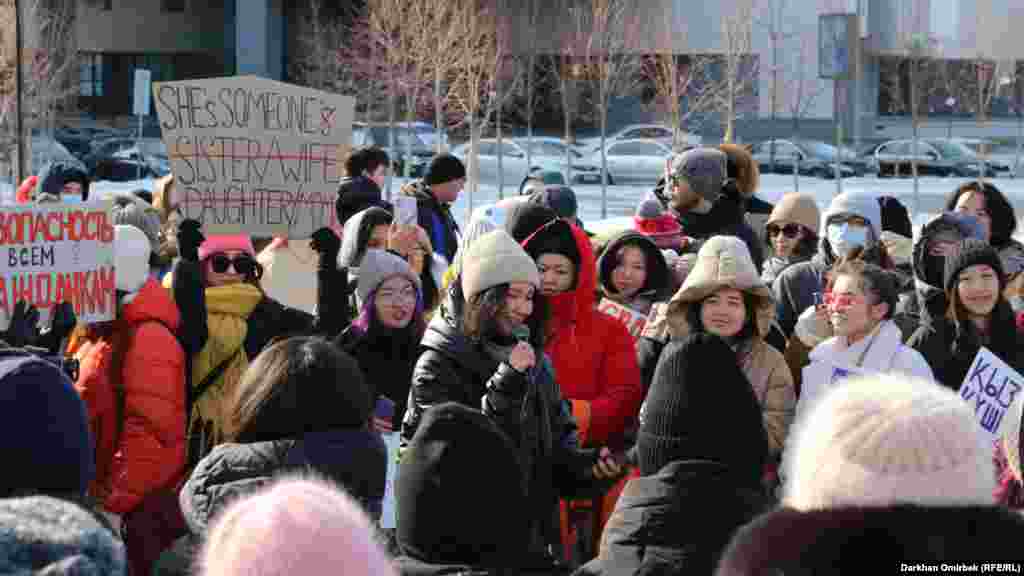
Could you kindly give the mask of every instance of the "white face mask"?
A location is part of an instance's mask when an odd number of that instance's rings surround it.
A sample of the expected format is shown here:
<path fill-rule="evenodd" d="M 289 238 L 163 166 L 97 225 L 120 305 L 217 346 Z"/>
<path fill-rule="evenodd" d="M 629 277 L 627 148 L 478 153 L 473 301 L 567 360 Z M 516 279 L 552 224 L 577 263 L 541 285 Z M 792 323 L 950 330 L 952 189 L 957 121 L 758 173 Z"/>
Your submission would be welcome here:
<path fill-rule="evenodd" d="M 829 224 L 827 228 L 827 237 L 830 246 L 834 254 L 838 257 L 846 256 L 858 248 L 867 248 L 869 237 L 867 227 L 844 222 L 840 223 Z"/>
<path fill-rule="evenodd" d="M 78 204 L 82 203 L 81 195 L 73 194 L 62 194 L 61 199 L 62 203 L 69 204 Z"/>

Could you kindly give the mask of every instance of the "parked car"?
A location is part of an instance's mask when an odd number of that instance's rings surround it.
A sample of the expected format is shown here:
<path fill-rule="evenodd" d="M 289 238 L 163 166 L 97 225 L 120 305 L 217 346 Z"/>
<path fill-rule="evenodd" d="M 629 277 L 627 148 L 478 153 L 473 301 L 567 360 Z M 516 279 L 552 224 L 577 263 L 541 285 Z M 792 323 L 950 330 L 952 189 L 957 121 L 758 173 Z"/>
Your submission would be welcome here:
<path fill-rule="evenodd" d="M 92 149 L 92 142 L 120 137 L 125 135 L 111 128 L 98 126 L 63 126 L 54 131 L 54 139 L 63 145 L 77 158 L 83 161 Z"/>
<path fill-rule="evenodd" d="M 114 158 L 106 158 L 99 161 L 91 174 L 91 179 L 95 182 L 128 182 L 148 180 L 154 180 L 160 176 L 155 171 L 146 161 Z"/>
<path fill-rule="evenodd" d="M 800 175 L 831 179 L 835 178 L 836 147 L 823 142 L 810 140 L 797 140 L 775 139 L 756 144 L 751 147 L 752 154 L 759 164 L 761 171 L 765 173 L 792 174 L 795 164 Z M 843 148 L 839 154 L 840 161 L 839 166 L 841 177 L 845 178 L 863 176 L 872 171 L 869 162 L 858 157 L 854 151 Z M 771 151 L 774 144 L 774 157 Z"/>
<path fill-rule="evenodd" d="M 641 139 L 646 140 L 655 140 L 671 149 L 673 145 L 673 132 L 671 127 L 658 124 L 637 124 L 627 126 L 613 134 L 606 136 L 606 146 L 610 143 L 620 141 Z M 701 146 L 700 136 L 685 132 L 681 133 L 682 147 Z M 590 152 L 598 150 L 601 144 L 600 137 L 593 137 L 581 140 L 580 146 Z"/>
<path fill-rule="evenodd" d="M 600 183 L 600 168 L 586 161 L 584 156 L 558 139 L 537 137 L 533 139 L 532 144 L 525 138 L 503 139 L 500 148 L 496 139 L 481 139 L 478 144 L 477 154 L 481 181 L 498 182 L 498 155 L 502 156 L 502 169 L 503 179 L 506 184 L 516 185 L 529 174 L 557 172 L 561 174 L 564 182 L 585 183 Z M 467 164 L 471 144 L 467 142 L 455 148 L 452 153 Z M 566 160 L 566 149 L 572 158 L 571 170 Z M 531 147 L 530 163 L 527 163 L 527 146 Z"/>
<path fill-rule="evenodd" d="M 31 161 L 30 172 L 37 175 L 48 163 L 55 161 L 82 164 L 68 149 L 57 140 L 34 134 L 31 138 Z"/>
<path fill-rule="evenodd" d="M 656 182 L 664 175 L 667 160 L 671 158 L 672 152 L 670 147 L 656 140 L 637 139 L 610 142 L 605 147 L 609 183 L 641 182 L 650 183 Z M 601 166 L 601 153 L 600 149 L 593 153 L 592 160 L 596 165 Z"/>
<path fill-rule="evenodd" d="M 409 129 L 415 132 L 417 136 L 432 149 L 436 149 L 436 145 L 438 136 L 435 126 L 426 122 L 417 122 L 408 123 L 400 123 L 399 126 Z M 450 144 L 449 137 L 446 131 L 441 130 L 441 142 L 444 149 L 446 150 L 450 148 Z"/>
<path fill-rule="evenodd" d="M 947 177 L 976 177 L 980 175 L 983 162 L 968 148 L 943 139 L 922 139 L 917 142 L 917 155 L 914 154 L 914 140 L 895 140 L 882 143 L 869 152 L 869 158 L 873 160 L 880 177 L 885 177 L 897 175 L 908 176 L 912 175 L 912 162 L 916 158 L 919 175 Z"/>
<path fill-rule="evenodd" d="M 434 150 L 413 131 L 396 124 L 392 139 L 390 126 L 384 125 L 376 125 L 368 126 L 364 123 L 354 123 L 352 130 L 352 147 L 367 146 L 377 146 L 385 150 L 391 159 L 394 174 L 400 176 L 405 174 L 405 164 L 409 162 L 409 176 L 414 178 L 422 176 L 434 155 Z M 389 146 L 393 139 L 394 148 Z"/>
<path fill-rule="evenodd" d="M 1013 176 L 1015 172 L 1008 162 L 992 156 L 998 147 L 998 143 L 989 140 L 974 138 L 962 138 L 959 137 L 950 139 L 929 139 L 928 141 L 934 145 L 938 146 L 942 143 L 947 145 L 951 144 L 962 152 L 963 147 L 980 160 L 983 156 L 983 151 L 986 158 L 985 163 L 987 167 L 986 171 L 986 175 L 995 176 Z"/>

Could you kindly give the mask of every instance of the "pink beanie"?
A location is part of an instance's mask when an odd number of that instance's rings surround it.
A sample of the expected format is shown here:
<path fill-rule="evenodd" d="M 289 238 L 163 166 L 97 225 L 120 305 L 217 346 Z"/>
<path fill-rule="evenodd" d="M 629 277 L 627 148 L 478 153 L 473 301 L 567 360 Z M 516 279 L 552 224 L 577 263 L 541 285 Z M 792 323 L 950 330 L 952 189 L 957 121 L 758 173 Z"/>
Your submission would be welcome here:
<path fill-rule="evenodd" d="M 220 514 L 210 530 L 201 557 L 200 564 L 203 576 L 313 576 L 370 574 L 388 576 L 396 574 L 386 553 L 376 540 L 373 524 L 355 501 L 342 491 L 320 481 L 300 479 L 285 479 L 248 497 L 235 501 Z"/>
<path fill-rule="evenodd" d="M 246 235 L 220 235 L 216 236 L 210 236 L 199 246 L 198 255 L 200 261 L 204 260 L 214 254 L 235 250 L 244 252 L 255 258 L 256 254 L 250 236 Z"/>

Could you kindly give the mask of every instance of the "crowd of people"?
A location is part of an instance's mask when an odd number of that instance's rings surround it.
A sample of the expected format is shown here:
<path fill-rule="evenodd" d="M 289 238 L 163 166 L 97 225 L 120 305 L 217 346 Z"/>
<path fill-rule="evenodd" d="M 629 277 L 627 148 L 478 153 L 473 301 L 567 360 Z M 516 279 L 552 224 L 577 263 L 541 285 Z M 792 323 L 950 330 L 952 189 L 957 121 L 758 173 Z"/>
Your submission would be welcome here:
<path fill-rule="evenodd" d="M 1007 198 L 990 182 L 970 181 L 952 190 L 944 208 L 915 235 L 906 209 L 894 198 L 860 191 L 837 194 L 823 211 L 809 194 L 787 193 L 773 206 L 758 199 L 759 168 L 745 147 L 727 144 L 687 150 L 672 158 L 659 185 L 638 204 L 632 227 L 603 236 L 587 232 L 572 189 L 527 177 L 518 196 L 475 210 L 462 230 L 451 213 L 467 174 L 460 160 L 444 153 L 398 193 L 417 203 L 414 222 L 402 222 L 382 190 L 392 160 L 378 147 L 352 151 L 336 199 L 337 224 L 301 239 L 206 234 L 199 222 L 184 218 L 173 177 L 163 178 L 153 194 L 117 194 L 112 204 L 117 302 L 114 320 L 80 324 L 68 302 L 52 308 L 45 323 L 30 302 L 18 302 L 0 336 L 0 456 L 0 573 L 173 575 L 458 574 L 792 574 L 899 571 L 901 564 L 978 561 L 1022 563 L 1012 538 L 1023 535 L 1022 404 L 1011 390 L 1001 426 L 982 427 L 977 406 L 958 393 L 983 350 L 1024 374 L 1024 246 L 1013 239 L 1017 219 Z M 90 183 L 58 165 L 19 188 L 18 202 L 87 201 Z M 397 459 L 389 462 L 390 439 L 398 445 Z"/>

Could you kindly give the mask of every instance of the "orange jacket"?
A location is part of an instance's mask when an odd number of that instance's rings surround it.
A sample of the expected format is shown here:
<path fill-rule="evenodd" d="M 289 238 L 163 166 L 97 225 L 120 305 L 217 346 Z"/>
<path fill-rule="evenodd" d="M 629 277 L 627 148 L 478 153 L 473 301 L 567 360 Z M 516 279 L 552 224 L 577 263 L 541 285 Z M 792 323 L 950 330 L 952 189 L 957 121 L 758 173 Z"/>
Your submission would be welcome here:
<path fill-rule="evenodd" d="M 177 482 L 184 472 L 186 453 L 185 430 L 186 395 L 184 354 L 175 336 L 169 329 L 177 330 L 180 318 L 170 293 L 151 278 L 121 311 L 122 317 L 131 327 L 121 373 L 124 390 L 123 425 L 117 439 L 117 396 L 110 378 L 110 364 L 113 360 L 112 344 L 105 339 L 77 343 L 68 351 L 81 361 L 76 387 L 87 405 L 91 430 L 96 451 L 96 477 L 90 491 L 102 501 L 105 510 L 118 514 L 130 513 L 149 493 Z"/>

